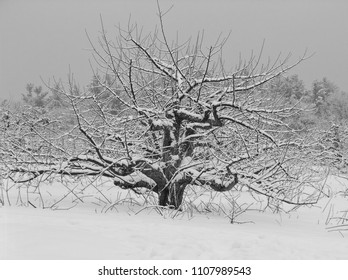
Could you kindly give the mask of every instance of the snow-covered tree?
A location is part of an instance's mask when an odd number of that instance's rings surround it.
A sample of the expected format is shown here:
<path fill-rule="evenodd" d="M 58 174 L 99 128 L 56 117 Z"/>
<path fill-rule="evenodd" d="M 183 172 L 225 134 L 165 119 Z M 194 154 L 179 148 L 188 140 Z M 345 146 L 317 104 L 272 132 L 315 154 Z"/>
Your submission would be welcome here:
<path fill-rule="evenodd" d="M 67 127 L 64 117 L 53 119 L 35 115 L 34 110 L 26 114 L 25 126 L 20 116 L 13 116 L 13 123 L 17 117 L 22 126 L 21 132 L 28 146 L 32 142 L 31 149 L 18 149 L 19 143 L 8 141 L 2 155 L 2 162 L 6 165 L 7 175 L 18 181 L 29 181 L 37 177 L 58 174 L 73 176 L 104 176 L 112 179 L 114 184 L 124 189 L 145 189 L 158 194 L 158 205 L 180 208 L 187 186 L 208 187 L 218 192 L 224 192 L 240 186 L 261 194 L 293 204 L 311 203 L 308 188 L 313 186 L 309 161 L 312 155 L 313 143 L 308 142 L 288 125 L 287 121 L 297 114 L 298 110 L 294 104 L 286 104 L 263 90 L 262 86 L 291 69 L 305 59 L 305 55 L 289 66 L 289 57 L 261 65 L 261 54 L 244 61 L 239 61 L 233 70 L 226 69 L 221 54 L 226 40 L 219 40 L 209 48 L 204 49 L 203 38 L 199 36 L 192 42 L 170 42 L 163 28 L 163 15 L 160 10 L 160 28 L 153 33 L 143 36 L 135 24 L 126 30 L 120 29 L 115 41 L 110 40 L 103 26 L 98 46 L 91 44 L 100 75 L 94 75 L 94 91 L 87 90 L 79 95 L 74 94 L 75 84 L 71 79 L 65 86 L 61 83 L 54 89 L 68 100 L 75 119 L 74 124 Z M 110 97 L 119 104 L 117 113 L 108 104 Z M 104 75 L 108 80 L 99 78 Z M 102 94 L 109 98 L 100 98 Z"/>

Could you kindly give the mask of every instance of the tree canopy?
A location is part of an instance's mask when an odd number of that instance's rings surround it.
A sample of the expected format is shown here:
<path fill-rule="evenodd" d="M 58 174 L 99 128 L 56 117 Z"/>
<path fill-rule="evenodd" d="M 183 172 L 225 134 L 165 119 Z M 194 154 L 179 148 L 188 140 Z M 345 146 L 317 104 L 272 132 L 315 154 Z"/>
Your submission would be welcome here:
<path fill-rule="evenodd" d="M 290 57 L 276 59 L 273 63 L 261 64 L 261 53 L 237 64 L 233 70 L 226 69 L 221 55 L 226 39 L 221 39 L 206 50 L 203 46 L 203 38 L 198 36 L 194 42 L 169 42 L 163 26 L 163 15 L 160 11 L 160 28 L 153 33 L 143 36 L 137 26 L 129 26 L 127 30 L 119 29 L 115 42 L 110 40 L 103 26 L 98 47 L 90 40 L 95 60 L 99 68 L 95 73 L 91 85 L 83 92 L 76 94 L 76 84 L 71 78 L 66 85 L 60 82 L 53 86 L 56 101 L 63 100 L 68 108 L 67 113 L 53 116 L 38 114 L 39 103 L 34 102 L 32 107 L 18 114 L 12 114 L 6 125 L 2 125 L 2 137 L 1 158 L 8 176 L 19 182 L 26 182 L 43 175 L 47 177 L 57 174 L 71 176 L 102 176 L 112 179 L 114 184 L 124 189 L 144 189 L 158 194 L 158 205 L 180 208 L 187 187 L 192 186 L 212 189 L 218 192 L 224 192 L 240 186 L 268 197 L 297 205 L 315 203 L 316 194 L 320 193 L 319 174 L 310 162 L 323 152 L 317 138 L 309 133 L 303 133 L 292 126 L 292 120 L 302 114 L 304 106 L 299 106 L 302 95 L 306 94 L 315 101 L 321 115 L 322 102 L 326 101 L 330 92 L 325 91 L 332 86 L 325 82 L 314 84 L 312 95 L 306 93 L 302 82 L 295 76 L 282 80 L 282 75 L 306 59 L 305 54 L 290 65 Z M 42 97 L 41 90 L 37 89 L 37 97 Z"/>

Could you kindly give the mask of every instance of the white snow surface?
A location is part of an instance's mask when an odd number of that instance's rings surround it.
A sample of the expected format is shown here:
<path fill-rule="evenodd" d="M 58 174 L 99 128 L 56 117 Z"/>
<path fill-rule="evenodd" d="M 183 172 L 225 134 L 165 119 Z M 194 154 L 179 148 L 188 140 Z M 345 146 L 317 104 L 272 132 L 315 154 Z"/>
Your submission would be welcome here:
<path fill-rule="evenodd" d="M 345 225 L 340 226 L 341 232 L 328 230 L 330 217 L 333 218 L 348 209 L 347 197 L 338 194 L 342 188 L 348 189 L 347 181 L 332 180 L 330 184 L 331 195 L 314 207 L 303 207 L 288 213 L 274 213 L 270 211 L 246 211 L 237 218 L 238 223 L 231 224 L 224 215 L 196 213 L 191 214 L 181 213 L 173 218 L 174 210 L 163 210 L 163 217 L 151 208 L 139 208 L 135 211 L 130 211 L 130 207 L 123 204 L 113 211 L 102 211 L 94 204 L 82 203 L 69 210 L 57 210 L 18 206 L 0 206 L 0 259 L 121 259 L 125 260 L 140 259 L 249 259 L 348 259 L 348 239 L 345 235 Z M 51 192 L 52 197 L 58 194 Z"/>

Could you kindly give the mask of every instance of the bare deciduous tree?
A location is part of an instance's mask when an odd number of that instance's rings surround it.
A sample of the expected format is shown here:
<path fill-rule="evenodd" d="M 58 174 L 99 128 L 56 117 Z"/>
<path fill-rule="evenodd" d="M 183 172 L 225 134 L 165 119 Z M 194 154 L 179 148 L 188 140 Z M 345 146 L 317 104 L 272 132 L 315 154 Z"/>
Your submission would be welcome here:
<path fill-rule="evenodd" d="M 99 66 L 94 81 L 99 90 L 86 89 L 81 95 L 74 94 L 75 85 L 72 79 L 65 85 L 60 82 L 54 87 L 69 103 L 72 112 L 51 118 L 45 118 L 32 109 L 20 116 L 13 115 L 4 133 L 13 133 L 4 140 L 1 155 L 7 174 L 17 181 L 29 181 L 36 177 L 57 174 L 76 176 L 104 176 L 112 179 L 114 183 L 124 189 L 138 190 L 144 188 L 158 194 L 158 205 L 179 208 L 182 203 L 186 186 L 207 186 L 218 192 L 228 191 L 238 186 L 293 204 L 312 203 L 309 188 L 315 187 L 308 161 L 313 152 L 308 150 L 314 146 L 286 123 L 299 112 L 296 105 L 287 105 L 262 90 L 264 84 L 288 71 L 305 59 L 305 55 L 289 66 L 289 57 L 276 59 L 273 63 L 261 64 L 261 54 L 251 56 L 249 60 L 239 62 L 236 68 L 230 71 L 226 70 L 221 54 L 226 41 L 222 38 L 206 50 L 203 45 L 203 39 L 200 35 L 192 42 L 170 42 L 164 31 L 163 22 L 163 13 L 159 10 L 160 28 L 153 33 L 143 36 L 135 24 L 124 31 L 120 28 L 115 41 L 110 40 L 103 25 L 98 47 L 91 42 L 95 60 Z M 118 112 L 110 105 L 118 103 Z M 70 116 L 74 116 L 74 121 L 68 122 Z"/>

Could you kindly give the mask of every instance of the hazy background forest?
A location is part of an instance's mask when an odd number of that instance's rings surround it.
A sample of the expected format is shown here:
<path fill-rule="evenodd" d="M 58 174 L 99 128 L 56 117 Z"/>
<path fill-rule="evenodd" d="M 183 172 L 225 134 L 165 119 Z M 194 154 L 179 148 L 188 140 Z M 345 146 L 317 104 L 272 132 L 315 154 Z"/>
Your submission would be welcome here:
<path fill-rule="evenodd" d="M 284 103 L 293 104 L 301 103 L 306 108 L 306 112 L 301 115 L 294 123 L 295 127 L 297 125 L 302 128 L 309 128 L 315 126 L 346 125 L 348 121 L 348 96 L 347 92 L 341 89 L 326 77 L 314 81 L 308 89 L 299 75 L 287 75 L 276 79 L 262 89 L 268 93 L 282 99 Z M 63 110 L 66 105 L 57 92 L 59 88 L 51 90 L 43 85 L 35 85 L 29 82 L 21 95 L 21 99 L 16 102 L 10 102 L 7 100 L 2 100 L 2 105 L 12 103 L 12 105 L 29 105 L 37 108 L 49 110 Z M 91 82 L 83 87 L 75 86 L 74 92 L 77 96 L 86 94 L 87 91 L 97 94 L 104 90 L 98 83 L 99 76 L 91 77 Z M 119 104 L 114 104 L 116 110 L 121 108 Z M 111 77 L 103 77 L 110 83 Z"/>

